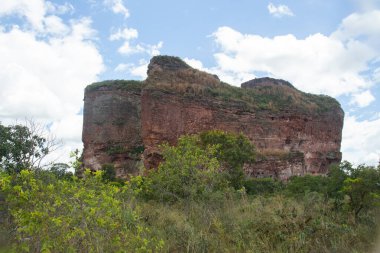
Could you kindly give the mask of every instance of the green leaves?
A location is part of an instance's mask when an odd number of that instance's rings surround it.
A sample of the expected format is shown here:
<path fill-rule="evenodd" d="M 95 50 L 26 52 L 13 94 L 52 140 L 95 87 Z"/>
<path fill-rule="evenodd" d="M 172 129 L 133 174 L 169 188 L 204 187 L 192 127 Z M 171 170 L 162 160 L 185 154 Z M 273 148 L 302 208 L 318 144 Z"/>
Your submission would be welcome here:
<path fill-rule="evenodd" d="M 42 136 L 37 125 L 32 122 L 29 122 L 30 127 L 21 125 L 6 126 L 0 125 L 0 168 L 9 173 L 18 173 L 23 169 L 32 169 L 40 167 L 40 162 L 55 146 L 54 140 L 50 140 Z"/>
<path fill-rule="evenodd" d="M 0 174 L 0 186 L 6 197 L 6 201 L 16 229 L 16 241 L 14 246 L 18 252 L 79 252 L 135 252 L 143 247 L 148 251 L 157 248 L 158 240 L 150 236 L 148 230 L 140 224 L 138 214 L 131 206 L 128 199 L 123 198 L 121 188 L 102 182 L 102 171 L 92 173 L 86 170 L 84 179 L 62 180 L 55 179 L 46 183 L 37 176 L 37 172 L 24 170 L 17 175 Z"/>
<path fill-rule="evenodd" d="M 204 132 L 199 135 L 200 145 L 205 148 L 209 146 L 214 146 L 216 149 L 216 156 L 218 160 L 222 165 L 227 179 L 235 189 L 240 189 L 243 185 L 244 180 L 244 176 L 243 165 L 246 163 L 251 163 L 255 161 L 255 148 L 253 144 L 249 140 L 249 139 L 242 134 L 238 134 L 230 133 L 218 130 L 213 130 Z"/>
<path fill-rule="evenodd" d="M 156 171 L 151 171 L 147 177 L 142 181 L 138 182 L 137 178 L 133 178 L 130 183 L 134 191 L 139 193 L 139 195 L 158 200 L 173 202 L 181 200 L 195 200 L 206 199 L 216 194 L 230 191 L 230 185 L 240 190 L 244 181 L 243 164 L 254 161 L 255 153 L 254 147 L 246 137 L 241 134 L 235 134 L 216 130 L 201 133 L 198 135 L 190 135 L 179 138 L 176 146 L 170 146 L 166 144 L 161 146 L 164 161 L 161 163 Z"/>
<path fill-rule="evenodd" d="M 216 158 L 217 146 L 209 146 L 205 148 L 199 147 L 199 136 L 183 136 L 178 140 L 178 144 L 175 147 L 167 145 L 162 146 L 164 161 L 160 165 L 156 171 L 152 171 L 149 175 L 151 192 L 151 197 L 166 201 L 176 201 L 182 199 L 194 199 L 203 198 L 212 192 L 227 188 L 228 183 L 218 171 L 220 167 L 219 160 Z"/>
<path fill-rule="evenodd" d="M 350 171 L 350 177 L 346 178 L 343 183 L 342 192 L 349 197 L 348 208 L 354 212 L 356 219 L 362 211 L 378 205 L 380 204 L 380 167 L 375 168 L 362 165 L 360 165 L 356 168 L 352 168 Z"/>

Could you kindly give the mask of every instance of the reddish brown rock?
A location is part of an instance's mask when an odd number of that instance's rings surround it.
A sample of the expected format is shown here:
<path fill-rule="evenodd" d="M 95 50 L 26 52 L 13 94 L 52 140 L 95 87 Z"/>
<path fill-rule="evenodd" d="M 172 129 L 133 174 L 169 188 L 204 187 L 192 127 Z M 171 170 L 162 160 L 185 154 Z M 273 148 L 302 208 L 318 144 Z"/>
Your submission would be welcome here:
<path fill-rule="evenodd" d="M 139 168 L 142 166 L 141 157 L 143 142 L 141 136 L 141 122 L 140 118 L 141 106 L 141 84 L 136 82 L 114 81 L 108 81 L 88 86 L 85 91 L 84 108 L 84 115 L 82 139 L 84 144 L 83 157 L 84 166 L 93 170 L 100 170 L 104 164 L 114 164 L 118 177 L 124 177 L 129 173 L 137 173 Z"/>
<path fill-rule="evenodd" d="M 148 69 L 148 79 L 142 84 L 133 86 L 128 82 L 94 84 L 88 87 L 85 94 L 83 139 L 84 145 L 84 164 L 95 170 L 100 169 L 103 163 L 114 163 L 120 177 L 128 173 L 137 173 L 140 159 L 142 159 L 147 168 L 156 167 L 160 159 L 158 145 L 165 141 L 175 144 L 179 136 L 214 129 L 243 133 L 255 144 L 260 154 L 255 164 L 245 166 L 246 174 L 257 177 L 271 176 L 282 179 L 286 179 L 293 175 L 314 174 L 325 174 L 330 164 L 340 162 L 341 158 L 340 147 L 344 113 L 336 100 L 326 96 L 320 96 L 304 93 L 296 89 L 286 81 L 269 78 L 255 79 L 242 84 L 242 88 L 233 87 L 219 81 L 216 76 L 193 69 L 178 58 L 161 56 L 152 59 Z M 139 156 L 143 146 L 145 150 L 143 155 Z M 118 151 L 115 155 L 108 150 Z"/>

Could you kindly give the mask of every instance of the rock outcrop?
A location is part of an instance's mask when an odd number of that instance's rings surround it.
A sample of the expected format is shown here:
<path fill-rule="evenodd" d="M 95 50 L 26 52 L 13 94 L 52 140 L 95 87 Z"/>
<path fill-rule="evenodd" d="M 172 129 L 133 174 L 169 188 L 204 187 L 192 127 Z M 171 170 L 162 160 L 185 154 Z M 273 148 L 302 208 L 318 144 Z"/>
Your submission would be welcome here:
<path fill-rule="evenodd" d="M 192 134 L 207 130 L 216 129 L 245 134 L 257 147 L 259 153 L 256 163 L 245 166 L 246 174 L 256 177 L 265 177 L 269 176 L 285 180 L 293 175 L 316 174 L 326 174 L 330 165 L 341 161 L 340 147 L 344 114 L 338 102 L 334 99 L 327 96 L 307 94 L 296 89 L 287 81 L 269 78 L 259 78 L 243 83 L 240 89 L 221 82 L 217 76 L 194 69 L 177 57 L 157 56 L 152 59 L 148 68 L 148 77 L 144 82 L 130 81 L 107 81 L 90 85 L 85 89 L 83 134 L 84 152 L 83 160 L 85 166 L 95 170 L 101 169 L 104 164 L 113 163 L 116 169 L 117 176 L 122 177 L 136 173 L 144 166 L 148 168 L 156 167 L 161 158 L 158 146 L 165 141 L 175 145 L 177 138 L 184 134 Z"/>

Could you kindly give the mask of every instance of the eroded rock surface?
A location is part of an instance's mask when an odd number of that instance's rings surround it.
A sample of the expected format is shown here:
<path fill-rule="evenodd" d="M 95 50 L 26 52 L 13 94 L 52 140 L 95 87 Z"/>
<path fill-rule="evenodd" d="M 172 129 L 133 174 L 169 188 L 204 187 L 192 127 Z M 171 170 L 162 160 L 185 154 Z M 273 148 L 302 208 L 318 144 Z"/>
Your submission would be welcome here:
<path fill-rule="evenodd" d="M 244 166 L 247 175 L 258 177 L 270 176 L 286 180 L 292 175 L 315 174 L 325 174 L 332 163 L 340 162 L 341 158 L 340 148 L 344 114 L 338 102 L 334 98 L 309 94 L 299 91 L 287 81 L 269 78 L 260 78 L 243 83 L 241 88 L 233 87 L 220 81 L 218 77 L 192 68 L 177 57 L 159 56 L 153 58 L 149 64 L 147 80 L 141 83 L 134 81 L 108 81 L 87 86 L 85 94 L 83 135 L 84 149 L 84 165 L 94 170 L 101 169 L 103 164 L 113 163 L 119 177 L 125 177 L 129 173 L 135 174 L 143 164 L 149 168 L 156 167 L 160 161 L 159 144 L 166 141 L 174 145 L 179 136 L 214 129 L 243 133 L 254 143 L 259 152 L 257 163 Z"/>

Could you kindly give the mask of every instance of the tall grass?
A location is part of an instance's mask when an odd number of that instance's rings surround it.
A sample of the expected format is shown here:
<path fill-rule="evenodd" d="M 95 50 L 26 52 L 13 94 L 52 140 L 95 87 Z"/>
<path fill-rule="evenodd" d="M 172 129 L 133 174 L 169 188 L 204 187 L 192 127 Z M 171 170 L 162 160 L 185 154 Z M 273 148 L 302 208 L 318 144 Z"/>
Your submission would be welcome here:
<path fill-rule="evenodd" d="M 332 203 L 324 201 L 323 197 L 315 193 L 311 193 L 298 200 L 279 194 L 268 197 L 256 196 L 224 197 L 222 201 L 208 202 L 194 202 L 188 203 L 180 202 L 173 205 L 168 205 L 164 203 L 150 202 L 141 203 L 141 214 L 146 225 L 154 232 L 156 237 L 161 238 L 166 242 L 163 251 L 168 252 L 315 252 L 369 252 L 373 248 L 377 230 L 377 222 L 375 213 L 371 212 L 362 217 L 360 222 L 355 222 L 351 214 L 334 210 Z"/>

